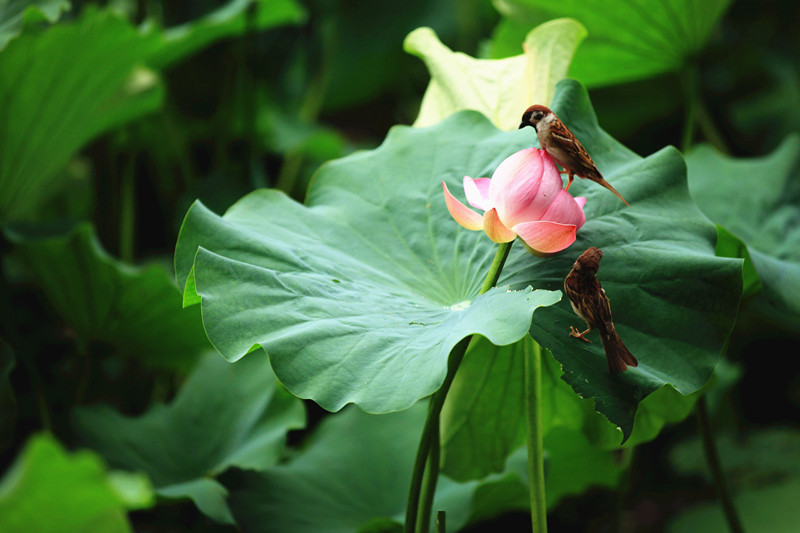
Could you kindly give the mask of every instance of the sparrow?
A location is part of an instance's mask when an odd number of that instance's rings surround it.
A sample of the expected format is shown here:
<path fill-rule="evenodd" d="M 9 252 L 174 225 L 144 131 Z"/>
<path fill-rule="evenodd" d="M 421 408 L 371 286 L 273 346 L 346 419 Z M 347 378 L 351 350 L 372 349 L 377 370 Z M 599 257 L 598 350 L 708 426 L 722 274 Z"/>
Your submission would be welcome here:
<path fill-rule="evenodd" d="M 566 188 L 567 192 L 575 175 L 595 182 L 611 191 L 628 206 L 630 205 L 617 190 L 612 187 L 601 175 L 589 154 L 574 135 L 550 109 L 542 105 L 533 105 L 526 110 L 522 117 L 519 130 L 529 125 L 535 129 L 540 145 L 553 160 L 561 166 L 570 178 Z"/>
<path fill-rule="evenodd" d="M 602 256 L 602 251 L 595 247 L 590 247 L 575 261 L 570 272 L 565 279 L 564 288 L 575 313 L 586 322 L 588 329 L 582 332 L 570 325 L 570 336 L 578 338 L 586 342 L 592 342 L 584 336 L 595 328 L 599 331 L 601 339 L 605 352 L 609 371 L 615 375 L 625 371 L 630 366 L 634 367 L 638 366 L 638 362 L 621 340 L 613 323 L 609 300 L 596 276 Z"/>

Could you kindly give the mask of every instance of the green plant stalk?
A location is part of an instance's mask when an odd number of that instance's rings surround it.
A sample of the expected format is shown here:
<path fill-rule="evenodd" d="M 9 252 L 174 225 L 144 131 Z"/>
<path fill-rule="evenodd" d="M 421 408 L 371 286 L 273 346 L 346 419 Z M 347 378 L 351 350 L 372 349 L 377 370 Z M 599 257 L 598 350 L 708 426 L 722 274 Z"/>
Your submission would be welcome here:
<path fill-rule="evenodd" d="M 432 445 L 434 430 L 438 430 L 439 416 L 444 402 L 445 394 L 439 394 L 445 389 L 449 389 L 457 368 L 461 361 L 471 340 L 471 336 L 463 339 L 453 348 L 448 359 L 448 371 L 442 386 L 431 398 L 427 417 L 422 432 L 414 464 L 406 512 L 405 533 L 414 533 L 418 531 L 417 523 L 422 485 L 429 453 Z M 430 489 L 431 481 L 429 472 L 425 485 Z"/>
<path fill-rule="evenodd" d="M 15 307 L 11 298 L 12 291 L 10 285 L 4 276 L 0 276 L 0 340 L 4 340 L 15 354 L 17 360 L 25 369 L 29 376 L 31 389 L 34 396 L 42 428 L 46 431 L 52 433 L 52 418 L 49 409 L 43 381 L 32 355 L 26 350 L 30 343 L 26 342 L 21 336 L 15 319 L 20 315 L 15 312 Z M 0 263 L 4 260 L 7 252 L 12 247 L 5 237 L 0 231 Z"/>
<path fill-rule="evenodd" d="M 427 417 L 421 435 L 413 468 L 405 519 L 405 533 L 426 533 L 429 529 L 433 497 L 438 479 L 439 462 L 427 461 L 434 443 L 439 447 L 439 420 L 444 401 L 472 337 L 463 338 L 452 350 L 448 358 L 448 369 L 442 386 L 432 395 Z M 496 285 L 513 242 L 499 244 L 495 256 L 479 294 L 483 294 Z M 426 501 L 420 510 L 420 501 L 422 495 L 423 477 L 425 482 L 425 491 L 424 496 Z M 425 477 L 426 464 L 430 467 Z M 438 459 L 439 450 L 435 454 Z"/>
<path fill-rule="evenodd" d="M 119 248 L 120 258 L 125 262 L 132 263 L 134 258 L 135 220 L 135 157 L 131 156 L 121 174 L 119 240 Z"/>
<path fill-rule="evenodd" d="M 523 351 L 524 363 L 524 379 L 526 407 L 526 431 L 527 437 L 530 508 L 533 533 L 547 533 L 547 517 L 544 469 L 541 386 L 542 378 L 542 353 L 541 346 L 529 336 L 524 341 Z"/>
<path fill-rule="evenodd" d="M 699 93 L 697 96 L 696 110 L 695 114 L 697 123 L 707 140 L 719 151 L 724 154 L 729 155 L 730 151 L 721 133 L 715 124 L 708 108 Z"/>
<path fill-rule="evenodd" d="M 684 128 L 681 141 L 681 150 L 685 153 L 691 148 L 696 126 L 698 126 L 704 137 L 719 151 L 724 154 L 730 154 L 729 150 L 722 135 L 713 122 L 711 115 L 702 97 L 698 69 L 696 65 L 686 65 L 680 73 L 680 79 L 683 90 L 686 110 Z"/>
<path fill-rule="evenodd" d="M 331 76 L 329 67 L 337 41 L 335 27 L 326 23 L 322 28 L 321 35 L 321 52 L 322 56 L 320 68 L 310 82 L 299 110 L 299 120 L 312 124 L 317 119 L 325 99 Z M 288 151 L 275 182 L 274 187 L 291 195 L 294 191 L 299 174 L 306 157 L 300 148 Z"/>
<path fill-rule="evenodd" d="M 436 533 L 446 533 L 446 515 L 445 511 L 438 511 L 436 515 L 435 524 L 436 529 Z"/>
<path fill-rule="evenodd" d="M 681 151 L 685 154 L 688 152 L 692 145 L 695 133 L 696 109 L 696 99 L 690 96 L 689 93 L 690 89 L 687 87 L 684 89 L 687 93 L 686 103 L 685 106 L 684 123 L 681 141 Z M 687 84 L 691 82 L 687 79 L 684 83 Z"/>
<path fill-rule="evenodd" d="M 720 499 L 727 522 L 732 533 L 743 533 L 744 530 L 733 501 L 732 495 L 719 459 L 709 419 L 707 405 L 704 396 L 697 401 L 696 409 L 706 460 L 712 475 L 716 491 Z"/>
<path fill-rule="evenodd" d="M 423 478 L 422 492 L 420 497 L 422 505 L 418 514 L 418 528 L 425 533 L 429 530 L 425 518 L 431 516 L 438 472 L 438 467 L 441 457 L 440 440 L 440 420 L 437 416 L 433 421 L 434 426 L 431 429 L 431 438 L 426 469 Z"/>
<path fill-rule="evenodd" d="M 76 348 L 78 357 L 81 361 L 82 367 L 75 390 L 73 398 L 73 404 L 77 406 L 84 400 L 85 394 L 91 379 L 92 369 L 92 355 L 88 347 L 88 343 L 83 339 L 79 337 L 76 341 Z"/>
<path fill-rule="evenodd" d="M 253 171 L 259 156 L 259 141 L 256 122 L 257 112 L 257 94 L 256 59 L 257 55 L 256 20 L 260 5 L 254 2 L 248 5 L 246 12 L 245 31 L 240 41 L 241 64 L 245 67 L 239 70 L 238 87 L 242 104 L 240 108 L 244 139 L 245 151 L 243 170 L 245 182 L 256 188 L 265 184 L 258 184 L 254 182 L 255 175 Z"/>
<path fill-rule="evenodd" d="M 625 509 L 625 503 L 628 497 L 632 483 L 634 468 L 634 464 L 636 457 L 636 447 L 624 448 L 620 449 L 623 464 L 628 464 L 621 478 L 617 491 L 614 518 L 611 529 L 611 533 L 620 533 L 622 525 L 622 516 Z"/>

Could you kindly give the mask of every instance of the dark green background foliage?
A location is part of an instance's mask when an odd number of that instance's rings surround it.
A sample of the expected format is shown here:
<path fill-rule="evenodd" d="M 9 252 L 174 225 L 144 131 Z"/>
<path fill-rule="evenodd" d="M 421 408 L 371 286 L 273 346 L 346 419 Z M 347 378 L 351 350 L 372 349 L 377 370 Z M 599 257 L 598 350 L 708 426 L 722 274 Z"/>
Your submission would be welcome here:
<path fill-rule="evenodd" d="M 720 433 L 719 448 L 747 531 L 791 531 L 797 522 L 794 500 L 800 485 L 796 456 L 800 390 L 794 353 L 783 346 L 800 341 L 800 42 L 795 37 L 800 8 L 792 1 L 413 0 L 399 4 L 361 0 L 270 0 L 134 1 L 0 0 L 0 532 L 396 531 L 402 523 L 414 452 L 425 415 L 424 398 L 440 386 L 450 348 L 469 333 L 482 334 L 471 345 L 445 404 L 442 419 L 442 473 L 434 507 L 447 510 L 448 532 L 528 529 L 522 353 L 536 340 L 544 347 L 542 388 L 547 504 L 553 531 L 725 531 L 691 415 L 698 398 L 705 397 Z M 424 49 L 406 53 L 402 42 L 413 29 L 429 26 L 449 49 L 489 60 L 518 56 L 527 33 L 541 22 L 571 16 L 587 30 L 550 105 L 586 145 L 602 172 L 631 202 L 630 209 L 600 187 L 578 179 L 569 191 L 587 197 L 587 221 L 572 247 L 551 257 L 534 257 L 515 243 L 497 290 L 477 296 L 495 247 L 481 232 L 468 232 L 453 222 L 443 204 L 441 181 L 460 199 L 462 176 L 485 177 L 514 150 L 538 145 L 533 130 L 499 131 L 494 118 L 464 110 L 428 128 L 412 128 L 429 80 Z M 559 291 L 574 259 L 591 244 L 606 252 L 599 273 L 621 335 L 641 364 L 618 377 L 609 376 L 597 334 L 590 346 L 568 336 L 569 326 L 583 326 Z M 498 84 L 498 95 L 516 90 L 493 78 L 472 85 L 454 69 L 451 94 Z"/>

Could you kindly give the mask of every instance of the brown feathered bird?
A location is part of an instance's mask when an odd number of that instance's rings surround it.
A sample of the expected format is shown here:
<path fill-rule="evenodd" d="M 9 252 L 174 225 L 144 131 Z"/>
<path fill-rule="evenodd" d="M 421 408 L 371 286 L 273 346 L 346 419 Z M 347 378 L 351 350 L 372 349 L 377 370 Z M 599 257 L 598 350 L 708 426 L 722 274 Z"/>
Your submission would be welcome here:
<path fill-rule="evenodd" d="M 574 135 L 550 109 L 542 105 L 533 105 L 527 109 L 523 115 L 519 129 L 531 125 L 536 131 L 541 148 L 557 163 L 561 166 L 568 175 L 569 179 L 566 190 L 570 187 L 575 175 L 595 182 L 608 189 L 627 205 L 630 205 L 619 192 L 608 183 L 599 172 L 590 155 Z"/>
<path fill-rule="evenodd" d="M 590 247 L 576 260 L 570 272 L 565 279 L 564 288 L 575 313 L 586 322 L 588 329 L 582 332 L 570 325 L 570 335 L 586 342 L 592 342 L 584 336 L 595 328 L 599 331 L 601 339 L 605 352 L 609 370 L 613 375 L 624 371 L 630 366 L 634 367 L 638 366 L 638 362 L 621 340 L 613 323 L 609 300 L 596 276 L 602 256 L 602 251 L 595 247 Z"/>

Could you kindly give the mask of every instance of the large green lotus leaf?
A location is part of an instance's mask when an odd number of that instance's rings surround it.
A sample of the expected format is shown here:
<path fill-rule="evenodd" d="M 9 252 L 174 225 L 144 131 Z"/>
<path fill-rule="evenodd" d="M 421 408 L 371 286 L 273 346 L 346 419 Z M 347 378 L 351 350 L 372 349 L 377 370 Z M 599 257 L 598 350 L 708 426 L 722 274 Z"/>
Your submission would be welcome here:
<path fill-rule="evenodd" d="M 800 317 L 800 206 L 800 190 L 795 183 L 800 171 L 800 136 L 789 136 L 773 153 L 763 157 L 744 159 L 733 158 L 719 153 L 707 145 L 697 147 L 688 154 L 689 185 L 692 196 L 706 215 L 745 243 L 767 299 L 777 311 Z"/>
<path fill-rule="evenodd" d="M 567 425 L 558 425 L 549 428 L 543 439 L 545 474 L 546 505 L 549 510 L 556 507 L 565 497 L 579 495 L 591 488 L 603 487 L 612 488 L 618 484 L 620 476 L 627 466 L 627 462 L 623 456 L 616 452 L 598 447 L 582 432 Z M 528 476 L 527 447 L 523 445 L 515 450 L 508 458 L 502 474 L 490 474 L 478 483 L 470 517 L 470 523 L 489 519 L 509 510 L 526 511 L 530 508 L 527 480 Z M 516 483 L 512 484 L 511 474 L 516 474 Z M 486 482 L 499 478 L 504 482 Z"/>
<path fill-rule="evenodd" d="M 558 426 L 551 429 L 543 440 L 546 461 L 545 466 L 546 478 L 545 483 L 547 503 L 547 508 L 554 508 L 564 497 L 580 495 L 588 489 L 597 487 L 614 488 L 619 484 L 620 478 L 627 466 L 627 459 L 623 455 L 610 450 L 603 449 L 593 444 L 585 434 L 565 426 Z"/>
<path fill-rule="evenodd" d="M 441 417 L 442 472 L 458 481 L 478 479 L 504 470 L 514 451 L 526 443 L 526 410 L 524 392 L 524 351 L 532 348 L 532 340 L 529 336 L 514 344 L 500 347 L 481 339 L 473 342 L 460 367 L 446 400 Z M 557 426 L 563 426 L 571 430 L 581 429 L 587 410 L 595 416 L 600 416 L 575 395 L 567 384 L 560 379 L 561 369 L 552 357 L 544 355 L 542 386 L 542 424 L 545 437 Z M 548 450 L 544 450 L 548 456 L 548 472 L 552 466 Z"/>
<path fill-rule="evenodd" d="M 510 346 L 497 347 L 483 340 L 473 343 L 459 369 L 444 406 L 441 423 L 443 472 L 459 481 L 482 478 L 492 473 L 502 472 L 513 451 L 525 443 L 525 415 L 523 350 L 532 340 L 528 337 Z M 616 426 L 594 410 L 592 400 L 579 398 L 560 377 L 563 373 L 561 365 L 546 351 L 542 356 L 542 421 L 549 472 L 572 471 L 566 480 L 555 474 L 548 476 L 548 505 L 557 504 L 559 494 L 573 494 L 593 484 L 614 485 L 622 466 L 614 450 L 619 447 L 620 433 Z M 671 386 L 664 386 L 642 399 L 636 413 L 633 433 L 626 443 L 628 447 L 653 439 L 666 424 L 682 420 L 690 414 L 699 392 L 684 397 Z M 609 470 L 573 468 L 575 462 L 587 455 L 599 464 L 607 465 Z M 564 458 L 567 449 L 575 451 L 574 457 Z"/>
<path fill-rule="evenodd" d="M 455 378 L 442 411 L 442 471 L 457 481 L 481 478 L 489 474 L 503 471 L 508 459 L 525 438 L 525 403 L 523 381 L 522 341 L 509 346 L 494 346 L 482 340 L 471 346 Z M 550 437 L 550 431 L 560 435 L 568 431 L 576 441 L 587 442 L 598 457 L 614 457 L 608 452 L 619 448 L 620 430 L 594 409 L 592 399 L 580 399 L 560 377 L 563 373 L 561 366 L 549 353 L 542 356 L 542 422 L 546 441 L 559 441 Z M 707 388 L 685 396 L 666 384 L 639 402 L 630 438 L 624 443 L 627 448 L 654 439 L 665 426 L 685 419 L 691 412 L 697 399 Z M 587 486 L 598 481 L 591 477 L 601 473 L 588 471 L 586 476 L 574 476 L 566 481 L 548 478 L 547 483 L 573 484 L 569 490 L 573 494 L 584 478 Z M 556 503 L 555 497 L 548 491 L 548 505 Z M 550 449 L 546 448 L 550 464 L 555 460 Z M 606 478 L 606 485 L 615 482 L 616 475 Z"/>
<path fill-rule="evenodd" d="M 533 341 L 529 336 L 514 344 L 507 346 L 494 346 L 482 339 L 473 342 L 460 367 L 443 408 L 441 422 L 443 471 L 454 479 L 461 481 L 482 478 L 492 473 L 502 472 L 511 453 L 526 442 L 526 412 L 524 392 L 524 351 L 533 349 Z M 542 425 L 545 436 L 558 427 L 579 431 L 588 425 L 595 433 L 603 426 L 607 433 L 619 437 L 618 431 L 593 409 L 590 401 L 580 399 L 560 377 L 563 372 L 559 364 L 546 352 L 542 357 Z M 593 424 L 587 423 L 586 418 L 600 419 Z"/>
<path fill-rule="evenodd" d="M 213 478 L 230 467 L 261 469 L 275 465 L 284 453 L 286 432 L 303 427 L 305 419 L 302 403 L 288 394 L 277 382 L 262 351 L 233 365 L 212 351 L 203 358 L 170 405 L 156 407 L 138 418 L 126 417 L 105 406 L 79 408 L 74 415 L 74 427 L 84 444 L 100 452 L 112 466 L 132 471 L 141 471 L 149 474 L 158 495 L 171 498 L 191 497 L 204 513 L 221 522 L 233 523 L 224 501 L 225 491 Z"/>
<path fill-rule="evenodd" d="M 388 412 L 403 409 L 438 389 L 445 375 L 448 354 L 458 341 L 475 332 L 500 345 L 514 342 L 526 335 L 534 309 L 558 301 L 559 293 L 520 287 L 519 292 L 500 287 L 478 294 L 497 247 L 481 232 L 468 232 L 452 221 L 443 201 L 442 180 L 459 189 L 463 175 L 487 176 L 504 158 L 529 143 L 523 135 L 499 132 L 479 113 L 465 111 L 429 129 L 394 127 L 381 147 L 327 164 L 317 174 L 304 207 L 275 190 L 259 190 L 242 199 L 220 218 L 197 202 L 188 212 L 180 233 L 175 256 L 176 272 L 187 304 L 202 301 L 203 322 L 210 340 L 225 357 L 235 361 L 259 345 L 266 349 L 277 376 L 295 395 L 312 399 L 330 411 L 354 401 L 369 412 Z"/>
<path fill-rule="evenodd" d="M 496 47 L 507 50 L 522 41 L 525 29 L 548 19 L 571 17 L 584 24 L 589 36 L 576 53 L 569 75 L 592 87 L 614 84 L 645 78 L 680 69 L 686 59 L 703 48 L 716 24 L 725 12 L 731 0 L 710 0 L 702 2 L 691 0 L 632 0 L 610 3 L 603 0 L 495 0 L 495 5 L 507 20 L 503 26 L 513 26 L 518 30 L 498 32 L 502 39 L 512 42 L 497 43 Z"/>
<path fill-rule="evenodd" d="M 59 172 L 78 149 L 100 133 L 159 107 L 162 97 L 162 88 L 153 72 L 141 66 L 152 45 L 133 26 L 110 13 L 87 9 L 79 20 L 52 26 L 41 32 L 26 32 L 11 40 L 0 54 L 0 142 L 0 221 L 34 219 L 41 202 L 59 191 Z"/>
<path fill-rule="evenodd" d="M 0 4 L 0 51 L 4 48 L 8 41 L 18 35 L 26 25 L 41 21 L 49 23 L 57 22 L 63 12 L 69 10 L 71 4 L 65 0 L 3 0 Z"/>
<path fill-rule="evenodd" d="M 446 399 L 441 415 L 442 471 L 452 478 L 459 481 L 482 478 L 491 473 L 502 471 L 510 454 L 525 443 L 525 423 L 523 344 L 531 340 L 527 337 L 509 346 L 495 346 L 484 339 L 477 339 L 473 341 L 460 366 Z M 550 410 L 543 409 L 544 416 L 549 416 Z"/>
<path fill-rule="evenodd" d="M 262 31 L 268 28 L 290 23 L 301 23 L 305 17 L 305 9 L 294 0 L 232 0 L 205 16 L 182 25 L 162 30 L 155 28 L 149 28 L 149 33 L 158 43 L 148 59 L 148 64 L 159 69 L 166 68 L 221 39 L 243 34 L 249 28 L 255 31 Z"/>
<path fill-rule="evenodd" d="M 738 237 L 722 226 L 717 224 L 718 239 L 716 249 L 716 254 L 721 257 L 743 258 L 743 300 L 746 301 L 762 292 L 763 286 L 755 267 L 747 245 L 742 239 Z M 690 184 L 690 191 L 693 187 Z"/>
<path fill-rule="evenodd" d="M 427 410 L 426 405 L 420 403 L 402 412 L 379 416 L 366 414 L 352 406 L 324 420 L 307 446 L 292 461 L 261 472 L 234 470 L 220 478 L 230 492 L 229 503 L 238 524 L 246 531 L 280 533 L 391 531 L 403 522 L 415 451 Z M 433 509 L 446 511 L 448 531 L 458 531 L 475 513 L 487 518 L 509 508 L 524 509 L 528 502 L 524 486 L 515 472 L 509 472 L 477 482 L 458 484 L 442 475 L 439 479 Z M 379 523 L 385 529 L 370 529 Z"/>
<path fill-rule="evenodd" d="M 102 248 L 90 224 L 81 224 L 66 235 L 38 238 L 8 229 L 6 234 L 16 245 L 15 250 L 33 275 L 32 279 L 44 292 L 53 307 L 83 342 L 96 341 L 112 344 L 120 354 L 138 359 L 153 367 L 187 370 L 195 363 L 199 354 L 210 347 L 197 309 L 181 309 L 180 294 L 166 269 L 159 264 L 142 268 L 130 266 L 108 255 Z"/>
<path fill-rule="evenodd" d="M 628 208 L 608 191 L 587 180 L 577 179 L 570 192 L 588 197 L 585 210 L 588 220 L 578 233 L 576 243 L 564 252 L 548 258 L 534 258 L 520 249 L 513 250 L 499 282 L 517 287 L 529 286 L 553 290 L 563 288 L 563 280 L 577 257 L 590 245 L 603 249 L 604 255 L 598 276 L 611 302 L 617 331 L 639 361 L 639 366 L 614 377 L 608 371 L 602 347 L 596 333 L 590 334 L 591 345 L 569 336 L 569 326 L 584 327 L 565 297 L 558 305 L 542 310 L 532 325 L 531 335 L 554 355 L 565 371 L 564 378 L 581 397 L 595 399 L 595 408 L 622 429 L 624 437 L 630 437 L 639 400 L 668 384 L 684 395 L 697 391 L 709 378 L 736 317 L 742 286 L 742 260 L 715 257 L 716 228 L 690 200 L 686 182 L 686 166 L 679 152 L 670 146 L 644 159 L 631 153 L 600 129 L 584 88 L 572 80 L 560 82 L 553 108 L 583 143 L 604 175 L 632 204 Z M 527 129 L 531 143 L 537 139 L 532 129 Z"/>
<path fill-rule="evenodd" d="M 477 59 L 462 53 L 454 52 L 444 45 L 430 28 L 419 28 L 408 35 L 404 43 L 405 50 L 423 59 L 431 75 L 431 80 L 423 98 L 420 111 L 414 126 L 429 126 L 460 110 L 469 109 L 480 111 L 501 129 L 509 130 L 518 128 L 522 111 L 534 103 L 549 104 L 554 96 L 556 83 L 565 77 L 575 50 L 586 35 L 584 27 L 572 19 L 561 19 L 545 23 L 530 31 L 524 39 L 525 53 L 499 60 Z M 517 52 L 522 51 L 523 43 L 519 42 Z"/>
<path fill-rule="evenodd" d="M 126 509 L 146 507 L 152 503 L 152 492 L 144 476 L 125 477 L 121 482 L 107 472 L 102 460 L 93 452 L 81 451 L 71 454 L 67 453 L 53 437 L 43 434 L 31 438 L 20 456 L 0 481 L 0 532 L 9 533 L 47 532 L 51 533 L 126 533 L 132 531 L 125 513 Z"/>

